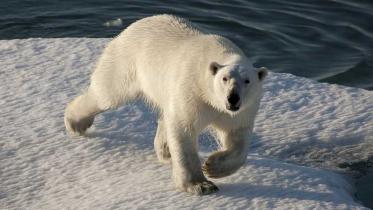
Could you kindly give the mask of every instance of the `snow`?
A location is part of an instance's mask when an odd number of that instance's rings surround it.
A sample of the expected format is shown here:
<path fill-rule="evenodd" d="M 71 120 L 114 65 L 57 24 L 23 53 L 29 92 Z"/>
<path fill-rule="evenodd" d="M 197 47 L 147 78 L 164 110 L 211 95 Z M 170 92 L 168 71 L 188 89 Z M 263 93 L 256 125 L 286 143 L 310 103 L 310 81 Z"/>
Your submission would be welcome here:
<path fill-rule="evenodd" d="M 221 190 L 216 194 L 200 197 L 176 191 L 171 180 L 171 167 L 157 162 L 153 147 L 156 124 L 156 115 L 150 112 L 143 103 L 137 102 L 100 115 L 85 137 L 72 137 L 66 134 L 63 124 L 63 112 L 66 104 L 86 88 L 96 60 L 109 39 L 64 38 L 57 39 L 0 40 L 0 120 L 0 209 L 126 209 L 131 208 L 150 209 L 178 209 L 182 208 L 209 209 L 223 208 L 238 209 L 366 209 L 353 197 L 354 187 L 350 180 L 337 172 L 343 171 L 338 167 L 341 163 L 363 161 L 371 157 L 373 152 L 373 93 L 365 90 L 321 83 L 287 74 L 270 73 L 265 84 L 265 93 L 257 119 L 251 152 L 246 165 L 233 175 L 222 179 L 213 180 Z M 217 146 L 207 134 L 201 138 L 201 156 L 205 158 Z"/>

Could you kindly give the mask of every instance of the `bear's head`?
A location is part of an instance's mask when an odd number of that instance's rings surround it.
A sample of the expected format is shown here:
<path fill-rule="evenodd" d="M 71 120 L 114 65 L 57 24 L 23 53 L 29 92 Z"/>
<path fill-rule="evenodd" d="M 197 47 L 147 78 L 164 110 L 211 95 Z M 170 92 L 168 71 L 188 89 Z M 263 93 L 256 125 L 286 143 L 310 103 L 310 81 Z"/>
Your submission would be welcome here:
<path fill-rule="evenodd" d="M 220 64 L 214 61 L 209 64 L 209 74 L 213 79 L 210 85 L 210 97 L 215 98 L 211 101 L 213 106 L 231 115 L 234 115 L 250 107 L 253 103 L 258 104 L 262 94 L 262 83 L 267 74 L 267 70 L 265 67 L 255 68 L 249 63 L 245 62 L 235 62 L 227 64 Z"/>

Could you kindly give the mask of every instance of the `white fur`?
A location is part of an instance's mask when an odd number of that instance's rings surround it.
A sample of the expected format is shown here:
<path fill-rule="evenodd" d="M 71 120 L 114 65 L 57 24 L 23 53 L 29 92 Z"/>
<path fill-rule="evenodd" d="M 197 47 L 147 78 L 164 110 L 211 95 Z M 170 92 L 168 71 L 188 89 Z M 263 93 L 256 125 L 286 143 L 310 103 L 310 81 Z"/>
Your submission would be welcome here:
<path fill-rule="evenodd" d="M 173 167 L 173 175 L 177 188 L 196 194 L 207 194 L 217 190 L 216 186 L 205 178 L 203 171 L 209 177 L 221 177 L 232 174 L 245 162 L 249 143 L 248 137 L 252 131 L 262 92 L 262 81 L 266 74 L 265 68 L 255 69 L 240 49 L 227 39 L 221 36 L 204 33 L 186 20 L 171 15 L 159 15 L 140 20 L 132 24 L 117 37 L 109 43 L 99 60 L 96 68 L 91 78 L 91 83 L 86 93 L 78 97 L 67 106 L 65 113 L 65 123 L 67 130 L 73 133 L 83 134 L 92 123 L 95 115 L 108 109 L 115 108 L 127 102 L 140 97 L 157 109 L 160 117 L 155 142 L 155 147 L 158 158 L 163 162 L 171 162 Z M 197 136 L 208 126 L 214 129 L 222 145 L 222 151 L 216 152 L 210 156 L 202 167 L 197 152 Z M 240 107 L 238 111 L 231 111 L 227 109 L 227 98 L 234 89 L 240 97 Z M 212 70 L 214 66 L 218 67 L 215 75 Z M 246 79 L 250 80 L 249 84 L 243 83 Z M 259 80 L 259 71 L 262 76 Z M 222 77 L 227 77 L 225 82 Z"/>

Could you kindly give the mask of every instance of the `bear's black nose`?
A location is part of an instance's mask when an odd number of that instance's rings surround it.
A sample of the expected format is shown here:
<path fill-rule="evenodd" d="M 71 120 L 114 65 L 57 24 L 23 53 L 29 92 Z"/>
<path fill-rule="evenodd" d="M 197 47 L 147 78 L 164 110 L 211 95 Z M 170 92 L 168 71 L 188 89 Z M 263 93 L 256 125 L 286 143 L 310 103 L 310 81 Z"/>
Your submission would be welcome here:
<path fill-rule="evenodd" d="M 228 101 L 230 105 L 235 106 L 240 100 L 240 98 L 238 94 L 234 93 L 230 94 L 228 97 Z"/>

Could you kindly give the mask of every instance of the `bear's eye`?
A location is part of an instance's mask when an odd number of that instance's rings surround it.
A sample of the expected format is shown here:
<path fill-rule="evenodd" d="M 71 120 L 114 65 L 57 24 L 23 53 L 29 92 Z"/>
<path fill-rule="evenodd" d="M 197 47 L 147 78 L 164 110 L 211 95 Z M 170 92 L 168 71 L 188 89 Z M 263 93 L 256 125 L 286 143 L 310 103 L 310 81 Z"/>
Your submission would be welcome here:
<path fill-rule="evenodd" d="M 249 81 L 251 80 L 248 79 L 244 80 L 245 85 L 246 84 L 249 84 L 251 82 Z"/>
<path fill-rule="evenodd" d="M 228 79 L 227 77 L 223 77 L 223 81 L 225 82 L 229 80 Z"/>

